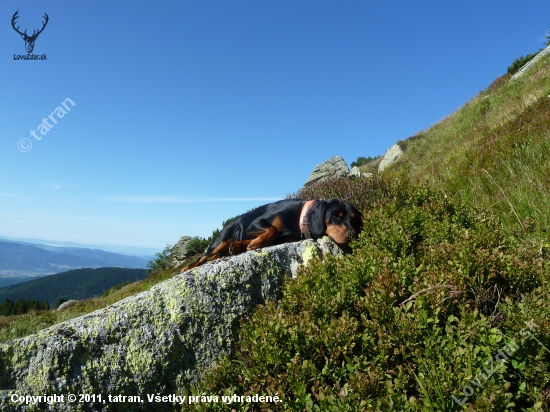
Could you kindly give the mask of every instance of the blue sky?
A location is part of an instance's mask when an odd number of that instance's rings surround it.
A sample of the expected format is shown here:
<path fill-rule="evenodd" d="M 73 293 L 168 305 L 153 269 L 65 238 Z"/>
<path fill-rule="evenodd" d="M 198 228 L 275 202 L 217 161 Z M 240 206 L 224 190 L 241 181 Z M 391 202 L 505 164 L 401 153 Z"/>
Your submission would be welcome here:
<path fill-rule="evenodd" d="M 0 113 L 0 236 L 161 248 L 185 235 L 208 236 L 223 220 L 298 190 L 316 165 L 337 154 L 349 163 L 361 156 L 379 156 L 398 140 L 412 136 L 452 113 L 503 73 L 515 58 L 542 49 L 550 23 L 550 4 L 547 0 L 513 1 L 299 1 L 67 1 L 1 1 L 0 6 L 0 64 L 3 97 Z M 44 11 L 50 16 L 48 24 L 36 41 L 33 54 L 47 54 L 47 61 L 14 61 L 14 54 L 25 54 L 24 42 L 9 24 L 16 9 L 20 14 L 16 24 L 30 33 L 42 25 Z M 54 125 L 39 141 L 30 134 L 68 97 L 76 104 Z M 21 139 L 28 138 L 33 147 L 25 153 L 17 147 Z"/>

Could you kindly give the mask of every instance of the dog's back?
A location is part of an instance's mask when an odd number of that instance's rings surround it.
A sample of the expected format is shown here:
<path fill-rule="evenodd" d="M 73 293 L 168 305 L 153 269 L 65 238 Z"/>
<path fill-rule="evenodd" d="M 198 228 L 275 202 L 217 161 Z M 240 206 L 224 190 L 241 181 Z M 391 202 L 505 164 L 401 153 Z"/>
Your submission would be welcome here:
<path fill-rule="evenodd" d="M 362 223 L 361 213 L 349 203 L 339 199 L 331 199 L 307 202 L 302 199 L 286 199 L 276 202 L 263 205 L 251 211 L 238 216 L 234 221 L 222 229 L 218 237 L 205 251 L 199 261 L 182 269 L 183 272 L 209 261 L 225 256 L 234 255 L 260 248 L 299 240 L 303 236 L 315 239 L 328 234 L 339 246 L 346 247 L 353 237 L 357 236 L 361 229 Z M 304 220 L 304 230 L 302 231 L 302 216 Z"/>

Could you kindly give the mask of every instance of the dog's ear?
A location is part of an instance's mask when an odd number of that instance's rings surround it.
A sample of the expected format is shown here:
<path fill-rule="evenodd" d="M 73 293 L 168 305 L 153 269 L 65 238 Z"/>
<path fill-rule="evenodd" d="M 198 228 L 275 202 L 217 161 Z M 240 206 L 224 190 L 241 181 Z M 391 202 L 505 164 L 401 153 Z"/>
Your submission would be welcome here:
<path fill-rule="evenodd" d="M 329 203 L 326 201 L 316 201 L 312 206 L 309 213 L 308 220 L 311 237 L 314 239 L 317 239 L 325 235 L 326 235 L 326 229 L 325 216 Z"/>

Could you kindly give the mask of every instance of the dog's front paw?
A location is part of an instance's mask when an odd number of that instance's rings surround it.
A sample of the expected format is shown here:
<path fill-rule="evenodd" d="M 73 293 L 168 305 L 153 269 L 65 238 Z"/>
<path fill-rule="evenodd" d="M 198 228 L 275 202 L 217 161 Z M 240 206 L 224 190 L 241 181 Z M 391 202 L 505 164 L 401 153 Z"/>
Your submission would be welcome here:
<path fill-rule="evenodd" d="M 232 255 L 236 255 L 244 252 L 247 250 L 247 246 L 249 242 L 250 241 L 235 241 L 230 244 L 229 249 L 229 253 Z"/>

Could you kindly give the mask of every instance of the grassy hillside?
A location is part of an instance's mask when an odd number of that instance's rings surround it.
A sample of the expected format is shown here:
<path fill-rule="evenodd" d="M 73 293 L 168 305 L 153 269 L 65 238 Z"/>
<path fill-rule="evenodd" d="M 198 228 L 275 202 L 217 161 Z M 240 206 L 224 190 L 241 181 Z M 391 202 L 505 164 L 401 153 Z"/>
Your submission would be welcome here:
<path fill-rule="evenodd" d="M 549 228 L 550 218 L 550 56 L 546 56 L 524 76 L 511 82 L 509 75 L 502 76 L 458 111 L 427 130 L 404 142 L 405 153 L 395 167 L 388 171 L 389 176 L 407 176 L 416 182 L 428 183 L 433 187 L 441 188 L 456 197 L 459 202 L 465 202 L 481 209 L 490 208 L 499 216 L 507 227 L 524 224 L 524 219 L 535 219 L 544 228 Z"/>

